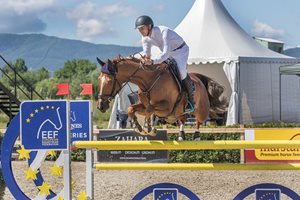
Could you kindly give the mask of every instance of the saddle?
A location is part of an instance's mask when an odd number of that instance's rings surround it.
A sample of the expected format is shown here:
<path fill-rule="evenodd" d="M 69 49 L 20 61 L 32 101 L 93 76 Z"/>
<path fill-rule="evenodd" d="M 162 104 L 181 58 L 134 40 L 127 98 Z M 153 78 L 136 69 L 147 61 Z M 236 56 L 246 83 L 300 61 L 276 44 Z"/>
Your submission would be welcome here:
<path fill-rule="evenodd" d="M 179 91 L 180 94 L 182 91 L 182 82 L 180 73 L 178 68 L 177 63 L 174 58 L 169 58 L 163 62 L 167 65 L 169 70 L 173 76 L 174 79 L 177 84 Z"/>
<path fill-rule="evenodd" d="M 185 88 L 183 91 L 183 80 L 182 82 L 180 72 L 178 68 L 177 63 L 174 58 L 170 58 L 165 61 L 164 61 L 167 65 L 170 72 L 173 76 L 174 79 L 177 84 L 179 92 L 179 94 L 177 98 L 176 102 L 171 113 L 171 114 L 175 114 L 174 113 L 178 105 L 182 99 L 182 97 L 186 95 L 187 91 L 186 93 Z M 189 113 L 188 111 L 187 113 Z M 186 115 L 186 112 L 185 113 Z"/>

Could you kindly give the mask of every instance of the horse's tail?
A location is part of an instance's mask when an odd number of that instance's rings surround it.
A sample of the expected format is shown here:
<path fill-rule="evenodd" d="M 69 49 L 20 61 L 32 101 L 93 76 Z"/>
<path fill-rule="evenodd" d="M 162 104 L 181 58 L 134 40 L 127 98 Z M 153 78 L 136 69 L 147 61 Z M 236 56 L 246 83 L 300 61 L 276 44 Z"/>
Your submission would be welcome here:
<path fill-rule="evenodd" d="M 195 73 L 195 74 L 202 82 L 205 86 L 206 87 L 210 103 L 209 117 L 213 119 L 218 119 L 223 118 L 224 114 L 227 110 L 228 106 L 228 102 L 226 98 L 221 96 L 224 91 L 224 87 L 217 82 L 210 78 L 206 76 L 201 74 Z"/>

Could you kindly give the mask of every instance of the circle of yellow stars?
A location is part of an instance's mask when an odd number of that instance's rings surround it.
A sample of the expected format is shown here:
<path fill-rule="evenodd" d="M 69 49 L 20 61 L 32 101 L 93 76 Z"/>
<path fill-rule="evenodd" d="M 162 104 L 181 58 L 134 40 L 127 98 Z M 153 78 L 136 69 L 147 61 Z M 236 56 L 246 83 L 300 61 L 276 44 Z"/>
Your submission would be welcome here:
<path fill-rule="evenodd" d="M 40 109 L 35 109 L 34 112 L 30 113 L 28 119 L 27 117 L 25 122 L 30 123 L 33 118 L 41 111 L 52 109 L 53 111 L 56 107 L 47 105 L 45 106 L 41 106 Z M 33 170 L 30 166 L 28 169 L 24 171 L 24 172 L 26 176 L 26 180 L 37 180 L 37 176 L 35 175 L 40 172 L 37 170 Z M 51 186 L 49 185 L 45 182 L 43 182 L 41 186 L 38 186 L 39 191 L 39 195 L 41 195 L 45 194 L 46 196 L 50 195 L 50 192 Z M 51 175 L 56 176 L 62 176 L 62 173 L 63 167 L 59 166 L 55 163 L 54 164 L 51 168 L 50 166 L 51 174 Z M 30 155 L 28 154 L 32 151 L 24 149 L 24 146 L 21 146 L 21 149 L 16 151 L 19 153 L 19 159 L 26 159 L 26 160 L 30 159 Z M 82 193 L 81 191 L 77 197 L 78 200 L 87 200 L 87 193 L 83 191 Z M 49 151 L 48 154 L 51 156 L 55 156 L 57 152 L 53 151 Z M 72 181 L 72 189 L 74 189 L 75 185 L 75 181 Z M 63 196 L 59 196 L 57 200 L 63 200 Z"/>
<path fill-rule="evenodd" d="M 51 106 L 51 107 L 48 105 L 44 106 L 42 106 L 41 105 L 40 110 L 39 109 L 35 109 L 34 112 L 32 112 L 30 113 L 28 118 L 26 118 L 26 122 L 28 123 L 32 122 L 31 121 L 35 116 L 36 115 L 41 111 L 49 110 L 50 109 L 54 110 L 55 108 L 55 106 Z"/>
<path fill-rule="evenodd" d="M 26 176 L 26 180 L 37 180 L 37 173 L 39 173 L 39 171 L 37 170 L 33 170 L 30 166 L 28 169 L 24 171 L 24 172 Z M 19 157 L 18 157 L 20 160 L 25 159 L 27 160 L 30 159 L 30 150 L 26 150 L 23 145 L 21 145 L 20 149 L 16 151 L 19 153 Z M 50 193 L 51 186 L 49 185 L 44 181 L 41 186 L 38 186 L 39 191 L 39 195 L 43 195 L 43 194 L 47 196 L 51 194 Z M 63 172 L 62 174 L 63 167 L 61 166 L 57 166 L 57 164 L 55 162 L 51 168 L 50 166 L 51 174 L 51 175 L 56 176 L 62 176 Z M 76 199 L 81 200 L 87 200 L 87 193 L 83 191 L 78 194 Z M 52 151 L 48 151 L 48 155 L 53 156 L 57 155 L 56 154 L 56 152 L 51 150 Z M 72 181 L 71 185 L 73 191 L 75 188 L 75 181 Z M 62 196 L 58 196 L 57 200 L 63 200 L 63 198 Z"/>

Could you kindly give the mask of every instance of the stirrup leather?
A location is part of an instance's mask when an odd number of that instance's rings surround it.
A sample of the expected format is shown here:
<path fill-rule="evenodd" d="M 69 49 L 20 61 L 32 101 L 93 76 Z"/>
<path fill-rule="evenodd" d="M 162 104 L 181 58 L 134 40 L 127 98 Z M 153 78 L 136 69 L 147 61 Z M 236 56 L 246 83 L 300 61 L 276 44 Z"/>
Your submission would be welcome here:
<path fill-rule="evenodd" d="M 185 109 L 184 114 L 188 114 L 194 112 L 195 110 L 194 106 L 193 105 L 189 100 Z"/>

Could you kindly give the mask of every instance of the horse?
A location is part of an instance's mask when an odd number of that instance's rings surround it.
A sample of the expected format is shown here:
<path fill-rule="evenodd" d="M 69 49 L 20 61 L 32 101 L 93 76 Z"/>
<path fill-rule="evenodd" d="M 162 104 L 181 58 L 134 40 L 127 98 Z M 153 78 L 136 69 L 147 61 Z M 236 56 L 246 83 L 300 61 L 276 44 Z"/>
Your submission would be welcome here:
<path fill-rule="evenodd" d="M 186 118 L 185 108 L 188 102 L 186 92 L 182 92 L 180 87 L 165 63 L 148 66 L 143 65 L 139 59 L 132 56 L 127 58 L 119 56 L 111 60 L 109 58 L 106 63 L 97 58 L 98 63 L 102 66 L 101 72 L 98 78 L 100 88 L 97 103 L 97 107 L 102 113 L 106 112 L 109 107 L 109 103 L 122 88 L 126 84 L 129 82 L 136 84 L 139 88 L 138 93 L 138 102 L 128 107 L 128 116 L 133 122 L 138 132 L 142 134 L 148 134 L 154 136 L 156 133 L 156 129 L 151 127 L 150 122 L 151 116 L 155 115 L 166 120 L 169 123 L 179 122 L 180 130 L 178 140 L 185 140 L 184 126 Z M 224 90 L 222 86 L 215 81 L 208 77 L 197 73 L 189 73 L 194 85 L 194 95 L 195 109 L 193 113 L 196 119 L 196 127 L 194 139 L 200 138 L 200 132 L 199 130 L 200 124 L 207 120 L 208 116 L 216 119 L 225 112 L 226 107 L 224 98 L 219 99 Z M 145 116 L 145 123 L 143 128 L 138 122 L 135 113 Z"/>

